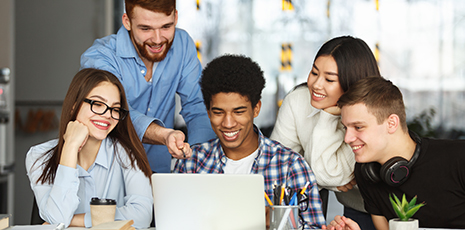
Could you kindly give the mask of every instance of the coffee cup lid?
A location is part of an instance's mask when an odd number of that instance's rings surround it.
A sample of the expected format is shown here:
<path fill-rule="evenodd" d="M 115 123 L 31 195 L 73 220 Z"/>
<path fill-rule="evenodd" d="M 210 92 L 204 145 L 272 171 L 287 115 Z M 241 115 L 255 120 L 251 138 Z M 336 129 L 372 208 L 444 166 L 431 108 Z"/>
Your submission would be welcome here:
<path fill-rule="evenodd" d="M 112 199 L 106 199 L 104 198 L 100 199 L 97 197 L 93 197 L 91 200 L 90 204 L 93 205 L 116 205 L 116 200 Z"/>

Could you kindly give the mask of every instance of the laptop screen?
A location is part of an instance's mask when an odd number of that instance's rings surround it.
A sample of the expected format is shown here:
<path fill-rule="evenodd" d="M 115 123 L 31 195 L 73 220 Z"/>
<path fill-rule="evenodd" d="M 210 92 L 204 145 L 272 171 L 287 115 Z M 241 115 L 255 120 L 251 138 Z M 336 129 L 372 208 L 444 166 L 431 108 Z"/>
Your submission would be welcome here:
<path fill-rule="evenodd" d="M 154 213 L 156 230 L 170 230 L 174 229 L 185 230 L 236 230 L 240 229 L 245 230 L 262 230 L 266 229 L 265 216 L 264 180 L 262 175 L 254 174 L 161 174 L 157 173 L 152 175 L 152 185 L 154 201 Z"/>

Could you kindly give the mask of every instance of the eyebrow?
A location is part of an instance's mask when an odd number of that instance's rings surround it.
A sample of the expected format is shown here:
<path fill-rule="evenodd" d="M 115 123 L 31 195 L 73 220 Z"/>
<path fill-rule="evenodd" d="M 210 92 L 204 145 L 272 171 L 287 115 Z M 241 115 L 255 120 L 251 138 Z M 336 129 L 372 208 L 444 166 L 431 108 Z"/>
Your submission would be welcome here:
<path fill-rule="evenodd" d="M 154 27 L 149 25 L 143 24 L 138 24 L 137 27 L 141 29 L 145 29 L 143 28 L 150 29 L 154 29 Z M 168 22 L 168 23 L 161 25 L 160 29 L 161 28 L 166 27 L 170 27 L 174 25 L 174 22 Z"/>
<path fill-rule="evenodd" d="M 92 95 L 94 96 L 89 96 L 89 98 L 96 98 L 102 101 L 103 102 L 107 103 L 109 101 L 104 98 L 98 95 Z M 116 102 L 111 106 L 117 105 L 121 105 L 121 102 Z"/>
<path fill-rule="evenodd" d="M 328 71 L 324 72 L 325 74 L 334 76 L 338 76 L 338 74 L 333 72 L 326 72 Z M 315 68 L 318 72 L 319 70 L 315 64 L 313 64 L 313 68 Z"/>
<path fill-rule="evenodd" d="M 344 123 L 343 125 L 347 127 L 348 126 L 356 126 L 365 125 L 365 122 L 357 121 L 353 122 L 351 122 L 346 125 Z"/>
<path fill-rule="evenodd" d="M 247 106 L 241 106 L 239 107 L 233 108 L 233 111 L 237 110 L 246 109 L 247 109 Z M 217 107 L 212 107 L 211 110 L 214 110 L 223 111 L 225 110 Z"/>

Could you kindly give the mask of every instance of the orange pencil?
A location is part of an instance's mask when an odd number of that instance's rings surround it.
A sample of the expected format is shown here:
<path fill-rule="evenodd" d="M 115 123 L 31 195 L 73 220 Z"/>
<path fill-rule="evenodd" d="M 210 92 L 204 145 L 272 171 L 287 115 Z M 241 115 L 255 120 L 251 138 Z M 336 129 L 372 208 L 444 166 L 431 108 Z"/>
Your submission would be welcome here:
<path fill-rule="evenodd" d="M 279 205 L 282 205 L 282 203 L 284 196 L 285 190 L 284 192 L 285 188 L 285 184 L 283 184 L 281 188 L 281 192 L 280 196 Z"/>

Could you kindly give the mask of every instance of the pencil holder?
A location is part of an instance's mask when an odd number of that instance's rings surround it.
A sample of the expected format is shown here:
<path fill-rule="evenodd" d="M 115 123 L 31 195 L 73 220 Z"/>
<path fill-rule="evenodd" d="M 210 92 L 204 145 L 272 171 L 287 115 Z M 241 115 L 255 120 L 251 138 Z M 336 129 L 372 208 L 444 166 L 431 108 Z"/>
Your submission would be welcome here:
<path fill-rule="evenodd" d="M 302 225 L 300 221 L 299 212 L 299 207 L 298 205 L 294 206 L 288 206 L 274 205 L 269 207 L 271 207 L 270 228 L 270 230 L 293 230 L 302 229 Z"/>

